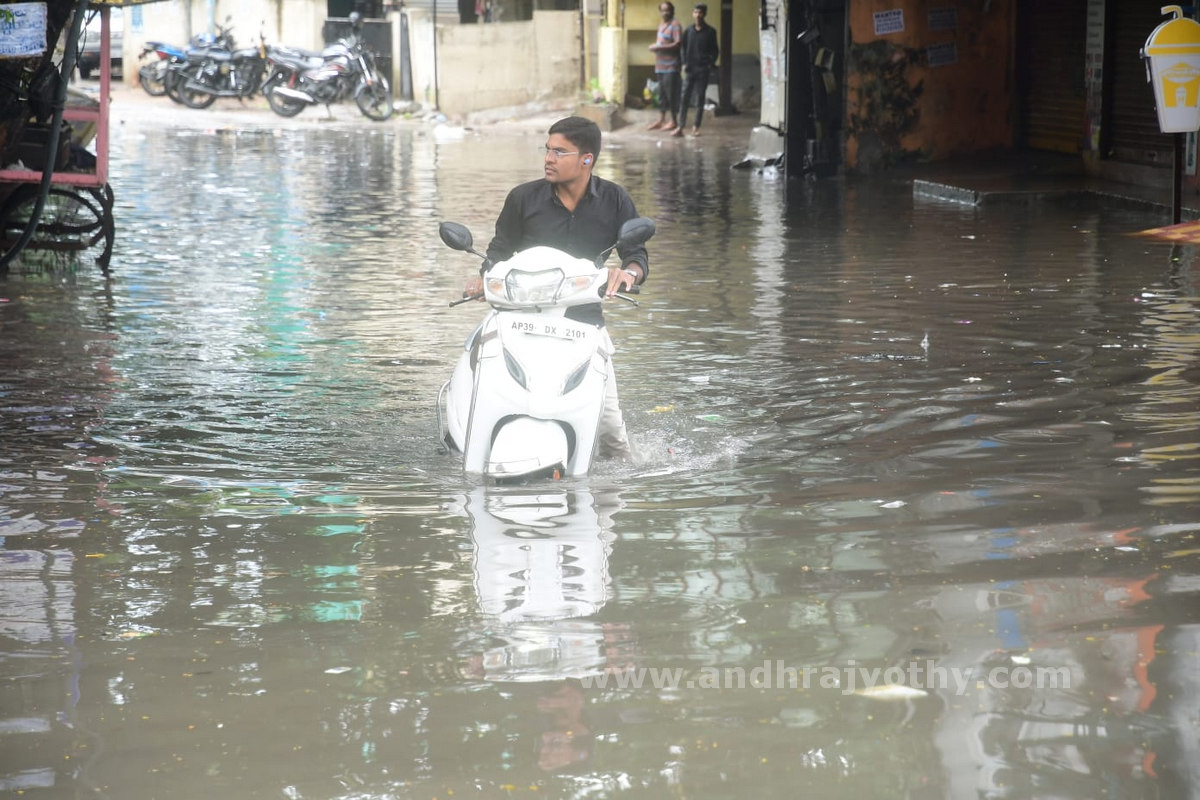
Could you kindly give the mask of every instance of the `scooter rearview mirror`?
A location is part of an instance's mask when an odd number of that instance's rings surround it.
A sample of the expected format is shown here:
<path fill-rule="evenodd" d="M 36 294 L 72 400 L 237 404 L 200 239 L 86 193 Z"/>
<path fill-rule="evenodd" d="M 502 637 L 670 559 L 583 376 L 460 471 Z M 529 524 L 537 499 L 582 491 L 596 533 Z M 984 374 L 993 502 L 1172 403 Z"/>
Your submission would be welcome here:
<path fill-rule="evenodd" d="M 656 231 L 656 224 L 651 218 L 639 217 L 627 221 L 621 226 L 619 234 L 619 245 L 628 246 L 641 244 L 653 237 Z"/>
<path fill-rule="evenodd" d="M 473 238 L 471 232 L 464 225 L 453 222 L 442 222 L 439 226 L 439 234 L 442 241 L 452 249 L 465 252 L 473 252 Z"/>

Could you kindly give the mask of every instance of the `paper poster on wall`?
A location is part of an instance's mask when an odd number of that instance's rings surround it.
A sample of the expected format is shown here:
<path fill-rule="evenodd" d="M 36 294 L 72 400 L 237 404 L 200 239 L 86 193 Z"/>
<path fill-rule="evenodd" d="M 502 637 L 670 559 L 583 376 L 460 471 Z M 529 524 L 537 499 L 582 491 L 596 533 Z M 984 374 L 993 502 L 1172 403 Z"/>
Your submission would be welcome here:
<path fill-rule="evenodd" d="M 46 50 L 47 9 L 46 2 L 26 3 L 0 4 L 0 58 L 16 58 L 42 55 Z"/>
<path fill-rule="evenodd" d="M 928 11 L 928 26 L 930 31 L 953 30 L 957 29 L 957 8 L 953 6 L 933 8 Z"/>
<path fill-rule="evenodd" d="M 928 46 L 926 51 L 928 63 L 930 67 L 946 66 L 957 62 L 956 42 L 947 42 Z"/>
<path fill-rule="evenodd" d="M 876 12 L 873 14 L 875 35 L 879 36 L 905 31 L 903 9 L 895 9 L 893 10 Z"/>

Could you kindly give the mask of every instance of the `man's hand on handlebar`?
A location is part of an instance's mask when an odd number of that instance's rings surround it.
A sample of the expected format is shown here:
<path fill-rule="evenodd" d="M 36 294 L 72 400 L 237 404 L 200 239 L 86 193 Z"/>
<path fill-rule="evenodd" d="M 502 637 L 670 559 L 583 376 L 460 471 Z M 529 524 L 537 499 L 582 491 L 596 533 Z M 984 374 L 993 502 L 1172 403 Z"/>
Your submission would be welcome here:
<path fill-rule="evenodd" d="M 609 267 L 608 272 L 608 282 L 605 296 L 609 298 L 613 297 L 617 292 L 630 289 L 636 284 L 636 279 L 621 267 Z"/>
<path fill-rule="evenodd" d="M 468 280 L 464 287 L 462 296 L 465 298 L 473 297 L 480 301 L 484 299 L 484 290 L 482 277 L 476 277 Z"/>

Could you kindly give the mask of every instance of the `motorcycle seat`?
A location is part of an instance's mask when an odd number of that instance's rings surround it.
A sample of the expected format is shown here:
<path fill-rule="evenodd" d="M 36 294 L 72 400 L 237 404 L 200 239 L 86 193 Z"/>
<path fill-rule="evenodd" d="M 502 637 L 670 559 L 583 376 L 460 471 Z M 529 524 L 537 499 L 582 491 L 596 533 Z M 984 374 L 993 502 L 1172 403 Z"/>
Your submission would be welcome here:
<path fill-rule="evenodd" d="M 319 58 L 314 58 L 278 53 L 271 53 L 268 57 L 274 62 L 291 68 L 297 71 L 304 71 L 322 66 L 324 62 Z"/>
<path fill-rule="evenodd" d="M 203 59 L 208 58 L 217 61 L 229 61 L 231 57 L 228 51 L 219 48 L 203 47 L 197 48 L 189 47 L 186 52 L 188 59 Z"/>
<path fill-rule="evenodd" d="M 273 52 L 283 56 L 298 59 L 321 60 L 321 53 L 308 49 L 284 45 L 281 45 L 270 48 Z"/>

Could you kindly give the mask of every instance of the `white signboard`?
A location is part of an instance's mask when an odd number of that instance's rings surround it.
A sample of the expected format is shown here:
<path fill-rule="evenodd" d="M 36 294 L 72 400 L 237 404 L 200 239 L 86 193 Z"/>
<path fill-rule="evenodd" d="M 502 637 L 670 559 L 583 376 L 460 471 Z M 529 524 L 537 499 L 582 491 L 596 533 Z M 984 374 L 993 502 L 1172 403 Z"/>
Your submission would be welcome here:
<path fill-rule="evenodd" d="M 0 4 L 0 58 L 11 58 L 37 56 L 44 54 L 46 50 L 47 9 L 46 2 L 28 3 Z"/>
<path fill-rule="evenodd" d="M 875 12 L 873 15 L 875 36 L 878 36 L 901 32 L 905 31 L 904 17 L 903 9 L 894 9 L 894 10 Z"/>

